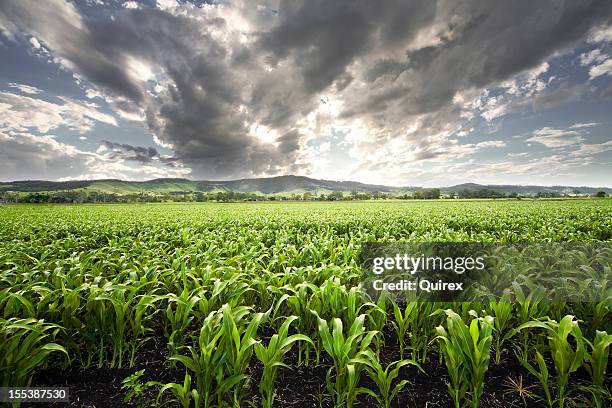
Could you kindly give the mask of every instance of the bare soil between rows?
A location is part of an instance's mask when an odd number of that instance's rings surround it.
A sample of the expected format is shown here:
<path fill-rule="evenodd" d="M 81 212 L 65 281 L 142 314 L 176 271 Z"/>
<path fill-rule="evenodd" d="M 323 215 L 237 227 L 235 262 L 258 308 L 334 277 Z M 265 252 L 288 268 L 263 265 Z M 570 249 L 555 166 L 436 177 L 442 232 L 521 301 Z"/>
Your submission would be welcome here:
<path fill-rule="evenodd" d="M 121 387 L 122 380 L 137 371 L 144 369 L 145 373 L 141 378 L 141 382 L 156 381 L 163 383 L 174 382 L 182 384 L 185 372 L 183 366 L 172 368 L 167 362 L 168 355 L 164 336 L 159 336 L 141 347 L 133 368 L 86 368 L 71 366 L 65 370 L 49 369 L 38 372 L 33 379 L 32 386 L 70 386 L 70 403 L 47 404 L 51 407 L 80 407 L 97 408 L 138 407 L 138 400 L 124 402 L 125 391 Z M 287 354 L 285 362 L 293 369 L 282 369 L 277 380 L 275 405 L 279 407 L 304 407 L 321 408 L 334 407 L 331 398 L 326 396 L 325 377 L 331 363 L 323 357 L 320 365 L 298 366 L 296 352 L 294 348 Z M 447 389 L 448 377 L 446 368 L 433 347 L 426 362 L 422 366 L 426 374 L 411 366 L 403 367 L 398 380 L 407 379 L 409 383 L 392 403 L 391 407 L 410 407 L 445 408 L 454 406 Z M 491 361 L 487 375 L 484 393 L 481 404 L 481 408 L 536 407 L 547 407 L 541 401 L 531 398 L 523 400 L 516 390 L 509 386 L 509 379 L 522 379 L 523 386 L 533 393 L 542 395 L 539 383 L 510 355 L 505 355 L 499 365 Z M 248 386 L 247 396 L 244 406 L 249 407 L 248 401 L 260 406 L 260 398 L 257 386 L 263 368 L 253 356 L 249 370 L 253 379 Z M 393 332 L 389 331 L 385 335 L 385 344 L 380 351 L 380 358 L 383 365 L 399 359 L 399 348 Z M 378 407 L 376 401 L 369 396 L 359 395 L 355 407 Z M 572 375 L 571 384 L 588 383 L 588 375 L 581 370 Z M 361 386 L 376 390 L 375 384 L 363 373 L 361 377 Z M 154 401 L 157 395 L 157 389 L 150 389 L 145 396 L 149 401 Z M 576 393 L 569 397 L 575 402 L 580 402 L 587 395 Z M 173 407 L 178 405 L 168 401 L 170 395 L 169 391 L 164 399 L 164 406 Z M 21 406 L 39 408 L 42 404 L 24 404 Z"/>

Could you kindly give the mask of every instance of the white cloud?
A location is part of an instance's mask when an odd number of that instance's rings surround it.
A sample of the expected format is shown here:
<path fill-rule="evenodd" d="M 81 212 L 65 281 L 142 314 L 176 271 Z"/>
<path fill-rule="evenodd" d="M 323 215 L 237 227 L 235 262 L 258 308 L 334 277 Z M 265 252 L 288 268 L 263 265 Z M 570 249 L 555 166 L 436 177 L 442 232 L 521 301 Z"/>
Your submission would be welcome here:
<path fill-rule="evenodd" d="M 497 140 L 489 140 L 491 141 L 486 141 L 480 142 L 476 144 L 476 147 L 481 148 L 491 148 L 496 147 L 498 148 L 507 146 L 505 145 L 507 144 L 503 141 Z"/>
<path fill-rule="evenodd" d="M 189 169 L 182 167 L 170 167 L 158 162 L 153 162 L 146 165 L 114 159 L 109 155 L 82 151 L 71 145 L 60 142 L 50 135 L 38 136 L 24 132 L 4 131 L 0 130 L 0 179 L 5 180 L 41 179 L 50 180 L 60 180 L 114 178 L 133 180 L 144 180 L 160 177 L 184 177 L 191 173 Z"/>
<path fill-rule="evenodd" d="M 61 103 L 55 103 L 7 92 L 0 92 L 0 126 L 5 129 L 12 129 L 18 131 L 25 131 L 29 129 L 35 129 L 42 134 L 63 126 L 69 129 L 84 133 L 89 131 L 99 122 L 117 126 L 116 120 L 113 116 L 99 111 L 97 105 L 87 102 L 60 97 Z"/>
<path fill-rule="evenodd" d="M 592 31 L 589 37 L 589 42 L 593 43 L 604 42 L 608 42 L 612 41 L 612 25 L 605 26 L 599 27 Z"/>
<path fill-rule="evenodd" d="M 319 152 L 322 153 L 326 153 L 330 151 L 331 147 L 331 143 L 329 142 L 324 142 L 319 145 Z"/>
<path fill-rule="evenodd" d="M 601 123 L 592 122 L 590 123 L 576 123 L 570 126 L 570 129 L 579 129 L 588 128 L 601 125 Z"/>
<path fill-rule="evenodd" d="M 590 79 L 592 79 L 605 75 L 612 75 L 612 58 L 609 58 L 600 64 L 592 66 L 589 71 L 589 75 Z"/>
<path fill-rule="evenodd" d="M 529 153 L 527 152 L 522 152 L 518 153 L 510 153 L 506 155 L 509 157 L 524 157 L 529 156 Z"/>
<path fill-rule="evenodd" d="M 584 53 L 579 56 L 581 65 L 586 66 L 590 65 L 595 62 L 601 62 L 607 59 L 609 55 L 602 53 L 600 49 L 595 49 L 587 53 Z"/>
<path fill-rule="evenodd" d="M 31 37 L 29 40 L 29 41 L 33 48 L 38 50 L 39 49 L 42 47 L 40 43 L 36 37 Z"/>
<path fill-rule="evenodd" d="M 570 156 L 575 157 L 588 157 L 597 154 L 612 150 L 612 140 L 599 144 L 585 144 L 581 145 L 579 149 L 570 153 Z"/>
<path fill-rule="evenodd" d="M 123 3 L 123 7 L 127 9 L 136 9 L 140 8 L 139 4 L 135 1 L 125 1 L 127 2 Z"/>
<path fill-rule="evenodd" d="M 23 84 L 13 83 L 9 83 L 8 85 L 9 87 L 17 89 L 23 93 L 30 94 L 38 94 L 42 92 L 42 90 L 33 86 L 31 86 Z"/>
<path fill-rule="evenodd" d="M 546 127 L 534 131 L 532 136 L 526 140 L 542 144 L 550 148 L 556 148 L 569 146 L 579 144 L 583 139 L 578 131 L 568 130 L 562 130 Z"/>
<path fill-rule="evenodd" d="M 533 68 L 525 71 L 515 76 L 511 79 L 494 85 L 482 92 L 479 98 L 471 102 L 471 108 L 480 111 L 480 116 L 484 118 L 488 123 L 495 119 L 524 108 L 530 99 L 542 93 L 550 82 L 550 79 L 545 81 L 540 77 L 549 71 L 550 66 L 548 62 L 544 62 Z M 502 92 L 495 96 L 488 97 L 492 90 L 497 90 Z"/>
<path fill-rule="evenodd" d="M 502 95 L 497 97 L 493 97 L 487 100 L 483 111 L 480 115 L 487 121 L 491 121 L 496 118 L 500 117 L 506 114 L 509 107 L 509 103 L 504 103 Z"/>

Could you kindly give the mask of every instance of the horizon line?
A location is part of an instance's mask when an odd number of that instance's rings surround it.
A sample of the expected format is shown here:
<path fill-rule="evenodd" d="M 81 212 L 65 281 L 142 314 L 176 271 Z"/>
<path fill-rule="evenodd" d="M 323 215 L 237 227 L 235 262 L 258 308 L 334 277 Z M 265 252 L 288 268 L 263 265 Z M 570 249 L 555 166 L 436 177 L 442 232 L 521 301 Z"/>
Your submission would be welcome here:
<path fill-rule="evenodd" d="M 112 181 L 128 183 L 144 183 L 165 180 L 173 180 L 191 182 L 223 183 L 250 180 L 266 180 L 287 177 L 303 178 L 317 181 L 321 181 L 343 183 L 356 183 L 365 185 L 399 189 L 406 188 L 420 188 L 424 189 L 443 188 L 448 188 L 471 184 L 486 187 L 500 187 L 504 186 L 517 187 L 544 187 L 601 188 L 612 189 L 612 186 L 592 185 L 574 185 L 552 184 L 486 184 L 470 181 L 456 184 L 427 187 L 416 185 L 404 185 L 398 186 L 350 180 L 321 179 L 305 176 L 290 174 L 285 175 L 258 177 L 252 177 L 221 180 L 196 179 L 165 177 L 155 178 L 144 180 L 129 180 L 114 178 L 86 179 L 62 180 L 29 179 L 25 179 L 6 181 L 0 181 L 0 184 L 24 182 L 45 182 L 60 183 L 83 182 L 89 182 Z"/>

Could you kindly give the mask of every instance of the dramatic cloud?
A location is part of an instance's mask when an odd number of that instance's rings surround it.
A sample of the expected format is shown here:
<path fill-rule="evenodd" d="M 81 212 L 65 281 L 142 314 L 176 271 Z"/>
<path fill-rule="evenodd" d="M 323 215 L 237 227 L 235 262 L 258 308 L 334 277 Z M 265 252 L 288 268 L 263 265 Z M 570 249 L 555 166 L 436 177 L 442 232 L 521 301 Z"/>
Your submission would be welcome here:
<path fill-rule="evenodd" d="M 475 121 L 493 123 L 512 113 L 551 108 L 580 98 L 592 85 L 564 80 L 553 85 L 549 60 L 569 52 L 581 41 L 597 44 L 608 41 L 612 12 L 610 0 L 583 0 L 484 2 L 475 1 L 425 0 L 403 1 L 303 0 L 237 1 L 196 5 L 190 2 L 158 1 L 156 8 L 145 2 L 121 1 L 98 8 L 86 2 L 20 0 L 0 2 L 0 29 L 7 41 L 26 44 L 31 48 L 48 50 L 53 61 L 75 77 L 91 99 L 104 101 L 120 118 L 145 125 L 158 145 L 173 150 L 172 158 L 161 157 L 156 149 L 105 142 L 102 146 L 106 159 L 143 164 L 169 162 L 189 168 L 195 178 L 222 178 L 293 173 L 310 174 L 317 171 L 316 155 L 345 154 L 354 165 L 343 174 L 364 180 L 421 163 L 451 161 L 488 149 L 506 147 L 501 139 L 478 142 L 460 140 L 473 132 Z M 21 131 L 32 128 L 44 133 L 63 125 L 84 133 L 97 121 L 115 124 L 116 118 L 102 113 L 96 105 L 62 97 L 58 103 L 5 92 L 0 94 L 0 119 L 5 127 Z M 611 71 L 604 46 L 575 55 L 591 78 L 608 78 Z M 553 148 L 582 142 L 578 130 L 561 131 L 545 126 L 533 134 L 530 140 Z M 321 140 L 337 133 L 343 133 L 343 147 L 335 150 Z"/>
<path fill-rule="evenodd" d="M 97 105 L 87 102 L 73 100 L 63 97 L 59 97 L 60 103 L 55 103 L 44 100 L 6 92 L 0 92 L 0 126 L 5 129 L 25 131 L 32 127 L 41 133 L 46 133 L 61 126 L 84 134 L 93 128 L 95 122 L 100 122 L 117 126 L 117 122 L 113 116 L 100 112 Z M 35 93 L 26 87 L 27 91 L 22 91 L 28 93 Z M 23 85 L 18 85 L 20 90 Z"/>
<path fill-rule="evenodd" d="M 131 166 L 127 161 L 133 159 L 122 157 L 111 157 L 103 151 L 99 153 L 84 152 L 72 146 L 58 141 L 52 136 L 38 136 L 21 132 L 10 132 L 0 131 L 0 173 L 6 180 L 27 179 L 42 179 L 41 174 L 46 179 L 54 180 L 85 179 L 102 179 L 115 178 L 133 180 L 140 180 L 158 177 L 183 177 L 189 174 L 189 170 L 179 167 L 167 167 L 162 164 L 150 162 L 145 165 Z"/>
<path fill-rule="evenodd" d="M 105 154 L 110 158 L 114 160 L 118 159 L 135 161 L 143 163 L 147 163 L 159 158 L 159 154 L 155 148 L 151 147 L 134 146 L 127 144 L 115 143 L 107 141 L 103 141 L 96 153 Z"/>

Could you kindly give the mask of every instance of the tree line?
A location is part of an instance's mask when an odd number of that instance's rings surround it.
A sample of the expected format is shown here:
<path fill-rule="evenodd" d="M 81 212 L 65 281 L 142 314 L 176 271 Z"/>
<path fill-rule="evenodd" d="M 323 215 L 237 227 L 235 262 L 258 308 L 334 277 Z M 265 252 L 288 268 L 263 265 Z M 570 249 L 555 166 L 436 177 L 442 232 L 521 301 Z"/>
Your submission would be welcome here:
<path fill-rule="evenodd" d="M 229 191 L 203 192 L 141 193 L 122 194 L 79 191 L 31 192 L 8 192 L 0 193 L 0 202 L 5 203 L 149 203 L 172 202 L 234 202 L 257 201 L 340 201 L 363 200 L 412 199 L 422 200 L 437 199 L 472 199 L 476 198 L 491 199 L 511 198 L 518 199 L 523 197 L 536 198 L 558 198 L 581 195 L 574 190 L 573 195 L 569 195 L 548 191 L 539 192 L 535 195 L 520 195 L 515 192 L 507 193 L 502 193 L 492 189 L 464 190 L 442 194 L 441 190 L 437 188 L 419 190 L 411 193 L 399 194 L 379 192 L 364 192 L 352 191 L 347 194 L 340 192 L 335 192 L 316 194 L 311 192 L 267 195 Z M 603 190 L 592 195 L 596 197 L 607 197 L 607 193 Z"/>

